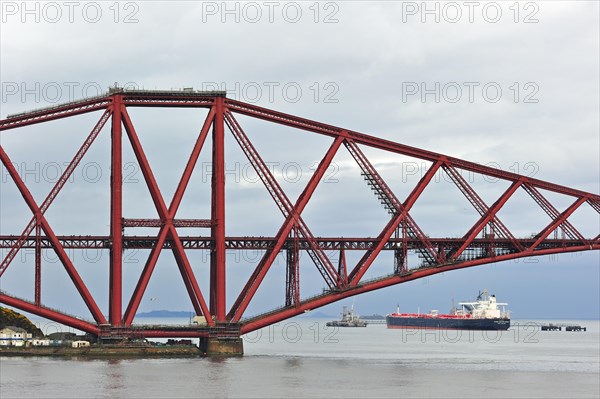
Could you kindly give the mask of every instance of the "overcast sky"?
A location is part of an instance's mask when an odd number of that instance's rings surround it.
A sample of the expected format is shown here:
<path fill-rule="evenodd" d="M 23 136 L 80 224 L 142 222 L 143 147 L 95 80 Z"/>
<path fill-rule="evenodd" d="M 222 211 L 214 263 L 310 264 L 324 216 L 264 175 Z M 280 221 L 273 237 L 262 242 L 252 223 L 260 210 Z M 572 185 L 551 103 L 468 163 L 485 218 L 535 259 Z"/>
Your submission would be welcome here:
<path fill-rule="evenodd" d="M 227 89 L 228 97 L 595 193 L 600 192 L 599 75 L 599 10 L 597 1 L 551 2 L 401 2 L 122 2 L 27 3 L 3 1 L 0 37 L 1 116 L 95 95 L 114 85 L 151 89 Z M 514 318 L 599 318 L 600 257 L 598 251 L 508 262 L 447 273 L 366 294 L 354 299 L 360 314 L 392 312 L 398 303 L 407 311 L 450 308 L 450 301 L 472 299 L 486 287 L 512 308 Z M 343 147 L 303 215 L 315 236 L 377 236 L 389 217 L 361 178 L 358 168 Z M 2 144 L 39 204 L 100 116 L 95 113 L 1 133 Z M 109 131 L 106 127 L 46 215 L 57 234 L 108 234 Z M 132 118 L 166 201 L 170 200 L 207 111 L 203 110 L 129 109 Z M 293 201 L 299 195 L 330 143 L 331 139 L 238 116 L 238 120 Z M 274 235 L 283 218 L 228 132 L 227 143 L 227 235 Z M 425 191 L 410 214 L 429 236 L 461 237 L 479 216 L 455 187 L 441 176 Z M 187 310 L 192 309 L 171 253 L 164 250 L 139 310 Z M 405 198 L 429 164 L 415 159 L 362 148 L 401 200 Z M 63 269 L 49 251 L 44 256 L 43 302 L 49 306 L 90 317 Z M 542 230 L 550 220 L 521 189 L 498 215 L 516 236 L 525 237 Z M 157 217 L 128 142 L 124 146 L 124 217 Z M 210 143 L 208 139 L 177 217 L 210 218 Z M 71 257 L 103 310 L 108 311 L 108 252 L 71 252 Z M 31 216 L 3 167 L 0 198 L 1 234 L 19 234 Z M 275 263 L 248 310 L 248 316 L 280 305 L 284 302 L 285 262 L 283 255 Z M 2 289 L 21 297 L 33 298 L 33 254 L 22 251 L 0 281 Z M 228 306 L 233 302 L 262 253 L 228 254 Z M 569 219 L 586 237 L 595 237 L 600 230 L 600 217 L 586 203 Z M 128 299 L 149 252 L 127 252 L 123 295 Z M 306 255 L 302 258 L 302 297 L 318 293 L 324 284 Z M 508 185 L 465 174 L 488 204 L 493 203 Z M 208 254 L 199 251 L 188 253 L 204 295 L 208 298 Z M 393 269 L 392 254 L 384 253 L 377 260 L 365 278 L 391 273 Z M 561 212 L 573 199 L 543 192 Z M 323 311 L 336 315 L 342 304 L 332 304 Z M 156 234 L 155 230 L 127 230 L 127 234 Z M 363 253 L 347 254 L 348 262 L 356 262 Z M 180 235 L 208 233 L 182 230 Z"/>

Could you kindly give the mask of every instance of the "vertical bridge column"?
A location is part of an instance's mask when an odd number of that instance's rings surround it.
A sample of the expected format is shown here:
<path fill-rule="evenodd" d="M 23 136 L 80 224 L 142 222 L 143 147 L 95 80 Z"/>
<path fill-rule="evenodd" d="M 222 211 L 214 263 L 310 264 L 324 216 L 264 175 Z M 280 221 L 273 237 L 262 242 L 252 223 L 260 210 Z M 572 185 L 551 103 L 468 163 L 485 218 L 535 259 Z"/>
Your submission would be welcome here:
<path fill-rule="evenodd" d="M 122 95 L 113 95 L 112 100 L 111 157 L 111 192 L 110 215 L 110 238 L 112 243 L 110 253 L 109 310 L 109 323 L 114 327 L 122 325 L 122 237 L 123 233 L 122 220 L 122 112 Z"/>
<path fill-rule="evenodd" d="M 408 271 L 408 266 L 407 229 L 407 224 L 405 219 L 400 224 L 400 226 L 396 229 L 395 234 L 395 239 L 401 238 L 402 240 L 401 249 L 394 249 L 394 273 L 399 274 Z"/>
<path fill-rule="evenodd" d="M 286 307 L 298 305 L 300 303 L 299 280 L 299 253 L 298 230 L 296 227 L 292 229 L 293 237 L 293 242 L 292 247 L 286 249 L 286 300 L 285 305 Z"/>
<path fill-rule="evenodd" d="M 35 298 L 34 298 L 36 307 L 41 305 L 41 251 L 42 251 L 41 244 L 41 228 L 39 220 L 36 215 L 36 223 L 35 232 L 36 236 L 35 253 Z"/>
<path fill-rule="evenodd" d="M 217 322 L 226 322 L 226 288 L 225 279 L 226 275 L 225 230 L 225 172 L 224 149 L 224 97 L 215 97 L 216 112 L 213 124 L 212 185 L 212 223 L 211 234 L 212 238 L 211 261 L 210 312 Z"/>

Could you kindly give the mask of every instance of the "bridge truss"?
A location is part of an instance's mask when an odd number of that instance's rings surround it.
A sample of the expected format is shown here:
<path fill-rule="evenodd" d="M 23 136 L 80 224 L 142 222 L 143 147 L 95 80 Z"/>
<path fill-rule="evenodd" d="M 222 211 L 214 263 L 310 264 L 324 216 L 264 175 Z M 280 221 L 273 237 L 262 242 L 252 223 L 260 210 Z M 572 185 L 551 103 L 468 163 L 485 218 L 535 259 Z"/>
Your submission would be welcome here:
<path fill-rule="evenodd" d="M 11 295 L 4 285 L 0 293 L 0 302 L 90 333 L 106 336 L 168 337 L 237 336 L 347 297 L 446 271 L 524 257 L 600 249 L 600 234 L 587 239 L 567 219 L 585 203 L 600 214 L 600 195 L 594 194 L 424 150 L 230 99 L 222 92 L 150 91 L 112 89 L 104 95 L 32 112 L 15 115 L 0 121 L 0 132 L 86 113 L 100 112 L 99 119 L 44 201 L 37 204 L 4 148 L 0 148 L 0 158 L 33 216 L 20 234 L 0 235 L 0 247 L 9 250 L 0 265 L 0 278 L 22 248 L 35 248 L 35 298 L 30 301 Z M 359 167 L 366 183 L 389 213 L 389 220 L 376 237 L 315 237 L 302 215 L 336 153 L 347 151 Z M 107 123 L 111 128 L 110 234 L 105 236 L 57 236 L 44 215 Z M 154 107 L 203 108 L 209 110 L 172 199 L 168 204 L 161 193 L 128 111 L 132 107 Z M 314 173 L 296 201 L 291 201 L 239 123 L 238 114 L 328 137 L 332 139 Z M 225 232 L 225 136 L 228 131 L 233 136 L 284 217 L 284 221 L 274 237 L 230 237 Z M 166 249 L 172 251 L 196 314 L 206 317 L 206 326 L 171 328 L 132 324 L 161 252 Z M 410 215 L 411 208 L 439 171 L 444 172 L 479 214 L 479 218 L 461 238 L 434 238 L 427 235 Z M 42 250 L 48 248 L 54 251 L 93 317 L 93 322 L 44 306 L 41 297 Z M 363 152 L 365 146 L 426 161 L 432 164 L 405 199 L 399 199 Z M 158 214 L 159 219 L 130 219 L 123 215 L 122 166 L 123 135 L 129 140 Z M 211 219 L 178 219 L 177 212 L 206 139 L 212 134 Z M 109 305 L 105 315 L 81 278 L 66 249 L 104 248 L 110 252 Z M 516 238 L 497 215 L 518 189 L 525 191 L 552 220 L 540 231 L 529 238 Z M 281 308 L 259 315 L 245 318 L 245 311 L 278 255 L 286 253 L 286 298 Z M 265 252 L 229 309 L 226 302 L 227 249 L 257 249 Z M 150 254 L 124 311 L 122 279 L 123 253 L 132 249 L 149 249 Z M 509 182 L 509 186 L 494 203 L 487 204 L 463 176 L 461 170 Z M 300 251 L 307 254 L 321 276 L 326 287 L 321 294 L 307 298 L 300 297 Z M 201 291 L 185 251 L 193 249 L 210 250 L 210 289 L 208 293 Z M 390 274 L 368 280 L 362 278 L 382 251 L 394 251 L 394 266 Z M 543 195 L 544 190 L 573 198 L 571 204 L 561 212 Z M 152 227 L 160 229 L 156 236 L 124 235 L 125 227 Z M 365 253 L 355 265 L 346 263 L 345 251 L 360 250 Z M 208 234 L 200 236 L 179 235 L 185 227 L 206 228 Z M 408 268 L 408 251 L 418 254 L 422 264 L 415 268 Z M 325 251 L 339 251 L 336 265 Z"/>

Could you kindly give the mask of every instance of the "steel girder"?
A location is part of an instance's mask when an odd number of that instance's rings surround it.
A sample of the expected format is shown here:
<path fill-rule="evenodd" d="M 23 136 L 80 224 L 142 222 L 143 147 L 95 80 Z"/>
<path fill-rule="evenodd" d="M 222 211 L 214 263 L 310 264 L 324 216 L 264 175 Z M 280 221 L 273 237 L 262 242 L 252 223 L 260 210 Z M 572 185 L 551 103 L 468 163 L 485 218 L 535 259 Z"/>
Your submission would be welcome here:
<path fill-rule="evenodd" d="M 368 250 L 373 248 L 379 241 L 377 237 L 315 237 L 315 241 L 318 247 L 323 250 Z M 93 249 L 98 250 L 109 250 L 111 246 L 110 236 L 56 236 L 64 249 L 77 250 Z M 245 237 L 225 237 L 226 250 L 267 250 L 274 248 L 276 237 L 255 236 L 257 237 L 243 236 Z M 157 246 L 158 238 L 154 236 L 123 235 L 123 248 L 128 250 L 141 249 L 151 249 Z M 477 237 L 471 241 L 468 249 L 483 248 L 495 243 L 498 249 L 514 252 L 518 250 L 512 241 L 507 239 L 484 237 Z M 548 238 L 543 241 L 543 248 L 567 248 L 575 246 L 600 244 L 597 237 L 593 239 L 575 240 L 563 238 Z M 205 250 L 211 250 L 212 236 L 186 236 L 180 235 L 179 238 L 184 249 Z M 391 237 L 381 250 L 394 250 L 405 241 L 409 250 L 415 250 L 423 248 L 423 244 L 419 238 L 399 238 Z M 464 238 L 438 238 L 428 237 L 429 241 L 433 247 L 458 248 L 464 243 Z M 311 244 L 306 239 L 289 237 L 282 247 L 287 250 L 294 247 L 294 242 L 298 241 L 299 249 L 304 250 L 310 249 Z M 11 249 L 19 240 L 19 235 L 0 235 L 0 248 Z M 39 238 L 40 249 L 52 249 L 50 238 L 42 234 Z M 38 244 L 36 237 L 28 237 L 21 248 L 35 249 Z M 535 238 L 518 239 L 518 243 L 523 247 L 530 247 L 536 242 Z M 171 240 L 163 240 L 163 249 L 170 249 L 173 245 Z"/>

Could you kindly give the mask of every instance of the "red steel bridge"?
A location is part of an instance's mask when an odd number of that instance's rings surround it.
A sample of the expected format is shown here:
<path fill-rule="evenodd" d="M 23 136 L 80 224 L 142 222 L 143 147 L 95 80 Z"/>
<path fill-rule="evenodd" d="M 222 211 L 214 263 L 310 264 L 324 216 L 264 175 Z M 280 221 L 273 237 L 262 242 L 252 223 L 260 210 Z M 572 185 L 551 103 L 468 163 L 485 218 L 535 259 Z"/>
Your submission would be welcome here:
<path fill-rule="evenodd" d="M 99 119 L 43 202 L 37 204 L 4 148 L 0 149 L 1 160 L 33 216 L 20 234 L 0 235 L 0 245 L 7 253 L 0 265 L 1 277 L 22 248 L 35 248 L 35 300 L 26 300 L 10 294 L 10 287 L 2 286 L 0 302 L 5 304 L 102 337 L 235 337 L 347 297 L 447 271 L 524 257 L 600 249 L 600 234 L 586 239 L 567 219 L 585 203 L 600 214 L 599 195 L 508 172 L 230 99 L 222 92 L 127 90 L 116 87 L 104 95 L 9 117 L 0 121 L 0 130 L 6 135 L 21 127 L 92 112 L 100 114 Z M 389 213 L 389 220 L 377 237 L 315 237 L 301 216 L 335 155 L 346 150 L 359 166 L 366 183 Z M 110 234 L 105 236 L 57 236 L 44 215 L 107 123 L 111 128 Z M 134 107 L 154 107 L 205 108 L 208 112 L 170 204 L 162 195 L 128 111 Z M 296 201 L 292 202 L 238 122 L 238 114 L 328 137 L 330 141 L 314 173 Z M 234 237 L 225 235 L 225 135 L 231 133 L 285 218 L 274 237 Z M 161 252 L 166 249 L 172 251 L 196 314 L 206 318 L 206 324 L 192 327 L 139 326 L 132 323 Z M 460 238 L 433 238 L 425 233 L 410 215 L 411 208 L 438 171 L 446 174 L 481 216 Z M 42 250 L 49 248 L 55 252 L 92 316 L 93 322 L 45 306 L 41 297 Z M 431 165 L 406 198 L 398 198 L 363 152 L 365 146 L 426 161 Z M 122 174 L 123 135 L 129 140 L 158 214 L 159 219 L 131 219 L 123 215 Z M 178 219 L 177 212 L 208 134 L 212 136 L 211 216 L 206 219 Z M 103 312 L 81 277 L 66 249 L 102 248 L 110 252 L 109 273 L 109 304 L 107 314 Z M 527 238 L 516 238 L 497 215 L 517 190 L 525 191 L 551 220 L 539 233 Z M 279 309 L 249 317 L 244 313 L 277 257 L 282 251 L 286 256 L 285 301 Z M 227 250 L 259 249 L 265 253 L 229 308 L 226 302 Z M 124 299 L 122 281 L 124 250 L 149 249 L 150 253 L 131 297 Z M 307 254 L 327 286 L 321 294 L 306 298 L 301 297 L 299 258 L 301 251 Z M 505 181 L 510 185 L 494 203 L 487 204 L 463 176 L 461 170 Z M 210 250 L 210 291 L 202 293 L 186 252 L 195 249 Z M 393 251 L 394 261 L 388 274 L 372 279 L 363 278 L 382 251 Z M 553 192 L 573 198 L 571 204 L 561 212 L 544 196 L 544 192 Z M 158 227 L 157 236 L 124 235 L 124 227 Z M 179 233 L 185 227 L 206 228 L 207 234 L 199 236 L 184 236 Z M 346 262 L 345 251 L 360 250 L 365 253 L 355 265 Z M 408 253 L 416 253 L 421 261 L 419 266 L 408 268 Z M 336 262 L 325 252 L 339 251 Z"/>

